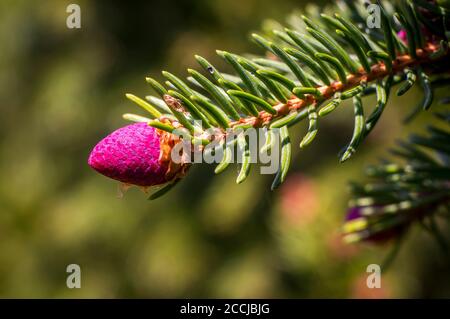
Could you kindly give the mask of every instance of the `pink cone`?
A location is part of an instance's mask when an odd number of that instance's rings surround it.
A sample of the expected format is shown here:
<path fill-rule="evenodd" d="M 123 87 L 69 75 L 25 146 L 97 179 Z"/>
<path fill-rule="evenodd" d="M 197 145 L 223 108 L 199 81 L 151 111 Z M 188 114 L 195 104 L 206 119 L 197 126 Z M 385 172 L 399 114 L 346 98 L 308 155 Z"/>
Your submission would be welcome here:
<path fill-rule="evenodd" d="M 88 163 L 93 169 L 106 176 L 124 183 L 140 186 L 150 186 L 163 184 L 168 181 L 166 176 L 169 166 L 167 162 L 161 162 L 160 157 L 161 149 L 160 136 L 156 130 L 145 123 L 137 123 L 120 128 L 113 132 L 98 143 L 94 148 L 89 156 Z"/>
<path fill-rule="evenodd" d="M 408 40 L 406 31 L 403 29 L 401 30 L 397 33 L 397 34 L 400 39 L 406 44 L 408 43 Z"/>

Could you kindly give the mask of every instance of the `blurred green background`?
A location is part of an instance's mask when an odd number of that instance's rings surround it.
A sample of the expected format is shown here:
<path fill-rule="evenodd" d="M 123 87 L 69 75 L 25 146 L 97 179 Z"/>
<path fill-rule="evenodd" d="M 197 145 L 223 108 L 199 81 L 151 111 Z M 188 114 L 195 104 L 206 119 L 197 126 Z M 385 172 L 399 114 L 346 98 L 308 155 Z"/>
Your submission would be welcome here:
<path fill-rule="evenodd" d="M 210 0 L 188 1 L 77 1 L 82 11 L 82 29 L 66 28 L 66 8 L 72 1 L 1 0 L 0 9 L 0 297 L 127 297 L 296 297 L 450 297 L 449 264 L 432 240 L 416 228 L 412 229 L 393 267 L 382 277 L 382 289 L 368 290 L 365 286 L 367 264 L 382 262 L 390 246 L 344 245 L 338 232 L 346 210 L 348 180 L 361 178 L 363 168 L 385 156 L 396 139 L 421 129 L 432 117 L 425 113 L 411 126 L 400 125 L 402 116 L 421 95 L 417 90 L 400 99 L 393 99 L 379 125 L 354 158 L 345 164 L 338 164 L 336 155 L 352 133 L 351 107 L 342 107 L 323 122 L 317 140 L 306 151 L 295 150 L 292 169 L 285 185 L 275 192 L 269 192 L 272 176 L 261 176 L 256 169 L 243 185 L 234 185 L 236 167 L 217 177 L 213 177 L 213 166 L 197 165 L 172 193 L 154 202 L 137 189 L 130 189 L 122 200 L 116 197 L 116 183 L 95 173 L 87 164 L 88 154 L 97 141 L 113 130 L 126 124 L 121 113 L 140 111 L 123 96 L 127 91 L 144 97 L 150 91 L 143 78 L 149 75 L 160 79 L 162 69 L 185 76 L 187 67 L 196 67 L 193 55 L 199 54 L 222 66 L 215 49 L 243 52 L 258 52 L 248 39 L 249 32 L 258 29 L 266 18 L 284 19 L 294 9 L 304 7 L 305 1 Z M 66 284 L 66 266 L 79 263 L 82 272 L 81 289 L 67 289 Z M 295 145 L 306 130 L 304 122 L 293 129 Z M 374 100 L 369 98 L 366 105 L 374 105 Z"/>

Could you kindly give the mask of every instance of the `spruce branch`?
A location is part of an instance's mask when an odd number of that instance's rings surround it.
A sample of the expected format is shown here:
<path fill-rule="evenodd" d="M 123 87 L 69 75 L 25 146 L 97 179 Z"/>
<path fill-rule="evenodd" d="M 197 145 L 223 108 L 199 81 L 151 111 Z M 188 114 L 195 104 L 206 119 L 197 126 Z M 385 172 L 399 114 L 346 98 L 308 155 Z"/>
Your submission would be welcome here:
<path fill-rule="evenodd" d="M 296 96 L 291 97 L 287 102 L 272 106 L 276 113 L 264 111 L 260 111 L 258 116 L 252 116 L 240 118 L 239 120 L 230 122 L 228 126 L 232 127 L 242 124 L 249 124 L 253 127 L 259 127 L 270 126 L 274 121 L 287 115 L 291 112 L 303 109 L 310 105 L 319 105 L 323 102 L 328 100 L 338 93 L 344 93 L 344 96 L 341 95 L 341 99 L 347 99 L 355 95 L 362 93 L 360 90 L 350 91 L 350 90 L 362 85 L 366 85 L 391 75 L 395 75 L 405 71 L 412 67 L 423 66 L 437 62 L 436 60 L 431 59 L 431 56 L 443 48 L 439 45 L 428 43 L 425 48 L 416 50 L 416 59 L 409 54 L 397 56 L 393 62 L 390 71 L 384 62 L 379 62 L 370 67 L 370 73 L 360 68 L 357 73 L 347 75 L 345 83 L 338 81 L 333 81 L 330 85 L 317 87 L 308 89 L 313 90 L 318 93 L 313 94 L 309 93 L 305 94 L 303 98 Z M 304 87 L 293 87 L 293 93 L 300 91 Z M 448 58 L 448 49 L 446 54 L 440 57 L 440 59 Z M 427 108 L 429 103 L 427 98 Z"/>
<path fill-rule="evenodd" d="M 252 34 L 252 40 L 266 52 L 262 55 L 240 55 L 224 51 L 216 52 L 233 69 L 234 74 L 223 73 L 203 57 L 195 56 L 202 70 L 188 69 L 189 77 L 184 80 L 167 71 L 161 72 L 166 81 L 164 85 L 149 77 L 145 79 L 158 96 L 147 96 L 146 101 L 128 93 L 127 97 L 148 112 L 148 118 L 127 113 L 124 118 L 134 121 L 143 122 L 156 129 L 155 134 L 163 137 L 159 146 L 167 154 L 178 143 L 182 141 L 196 145 L 201 149 L 212 143 L 218 143 L 224 150 L 222 160 L 215 169 L 217 173 L 223 172 L 228 166 L 230 159 L 229 149 L 235 145 L 244 151 L 240 160 L 241 166 L 236 182 L 241 183 L 246 179 L 250 171 L 252 151 L 243 135 L 246 128 L 267 128 L 266 144 L 260 151 L 268 151 L 276 138 L 282 142 L 279 170 L 272 185 L 274 189 L 283 182 L 289 169 L 291 145 L 288 128 L 301 121 L 308 121 L 308 131 L 299 146 L 303 148 L 311 144 L 319 130 L 320 117 L 330 115 L 343 100 L 352 99 L 354 107 L 354 130 L 351 139 L 340 155 L 340 161 L 347 161 L 380 120 L 394 85 L 402 84 L 396 95 L 404 95 L 417 82 L 422 88 L 424 93 L 422 102 L 411 112 L 410 119 L 423 109 L 428 110 L 434 101 L 433 92 L 437 76 L 446 81 L 449 68 L 449 7 L 445 1 L 401 0 L 392 4 L 386 1 L 338 1 L 336 6 L 324 13 L 314 10 L 305 15 L 296 15 L 289 18 L 292 23 L 286 28 L 279 24 L 268 34 Z M 377 4 L 380 9 L 380 28 L 370 28 L 365 24 L 371 13 L 367 10 L 370 4 Z M 374 111 L 366 116 L 363 104 L 363 96 L 376 93 L 377 104 Z M 189 165 L 170 165 L 185 173 Z M 178 180 L 183 174 L 171 171 L 170 175 Z M 176 129 L 184 132 L 182 139 L 174 135 Z M 283 136 L 273 135 L 273 130 L 279 128 Z M 114 174 L 115 179 L 131 181 L 127 178 Z M 232 132 L 235 136 L 231 143 L 227 139 Z M 163 180 L 171 184 L 173 180 L 167 178 Z M 207 129 L 212 129 L 215 134 L 209 134 Z"/>
<path fill-rule="evenodd" d="M 448 113 L 439 113 L 438 118 L 445 122 L 445 129 L 433 125 L 428 127 L 429 136 L 412 135 L 407 142 L 399 142 L 399 147 L 390 151 L 396 156 L 406 160 L 406 164 L 398 164 L 394 162 L 387 162 L 377 166 L 371 166 L 365 171 L 369 181 L 365 183 L 351 183 L 352 197 L 350 208 L 343 228 L 344 238 L 347 242 L 368 241 L 381 242 L 400 237 L 414 222 L 418 223 L 439 240 L 441 246 L 448 245 L 446 237 L 440 233 L 435 220 L 442 212 L 445 220 L 449 221 L 450 185 L 450 169 L 449 165 L 450 153 L 450 132 L 446 130 L 450 123 Z"/>

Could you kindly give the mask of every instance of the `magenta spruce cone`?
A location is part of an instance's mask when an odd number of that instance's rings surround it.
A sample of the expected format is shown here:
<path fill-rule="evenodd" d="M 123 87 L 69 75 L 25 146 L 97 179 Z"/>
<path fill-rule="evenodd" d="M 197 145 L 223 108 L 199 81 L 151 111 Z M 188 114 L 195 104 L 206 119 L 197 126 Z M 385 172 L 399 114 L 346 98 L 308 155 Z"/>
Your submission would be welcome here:
<path fill-rule="evenodd" d="M 170 182 L 183 175 L 187 166 L 173 163 L 170 159 L 170 152 L 175 142 L 171 134 L 157 130 L 146 123 L 136 123 L 120 128 L 113 132 L 102 140 L 95 146 L 90 155 L 87 163 L 98 172 L 106 176 L 126 184 L 146 187 L 160 185 Z"/>

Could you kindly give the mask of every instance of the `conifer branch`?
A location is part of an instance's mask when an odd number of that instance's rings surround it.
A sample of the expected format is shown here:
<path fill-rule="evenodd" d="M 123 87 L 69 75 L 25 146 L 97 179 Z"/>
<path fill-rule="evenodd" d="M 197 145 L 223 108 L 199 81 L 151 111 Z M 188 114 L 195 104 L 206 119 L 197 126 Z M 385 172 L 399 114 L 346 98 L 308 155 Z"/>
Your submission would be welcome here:
<path fill-rule="evenodd" d="M 237 129 L 264 128 L 270 129 L 289 127 L 308 117 L 309 131 L 301 143 L 302 148 L 310 144 L 318 132 L 319 117 L 331 114 L 343 100 L 353 99 L 355 107 L 354 119 L 355 129 L 351 140 L 340 156 L 341 161 L 346 161 L 355 153 L 357 148 L 378 122 L 386 106 L 393 85 L 404 82 L 397 95 L 403 95 L 410 89 L 417 79 L 424 91 L 424 100 L 407 118 L 412 118 L 422 109 L 428 109 L 433 101 L 433 91 L 429 77 L 436 73 L 446 72 L 448 68 L 449 48 L 447 36 L 431 28 L 416 18 L 426 16 L 428 22 L 441 23 L 447 30 L 446 9 L 431 2 L 401 0 L 395 7 L 395 13 L 390 6 L 384 7 L 380 1 L 375 2 L 380 6 L 381 29 L 368 29 L 360 23 L 368 18 L 362 14 L 367 3 L 344 1 L 351 16 L 345 10 L 332 16 L 316 12 L 314 17 L 300 16 L 303 24 L 273 31 L 270 36 L 252 35 L 253 41 L 267 52 L 262 56 L 243 56 L 223 51 L 216 51 L 233 69 L 236 75 L 222 73 L 203 57 L 196 56 L 197 61 L 207 74 L 189 68 L 188 83 L 167 71 L 162 73 L 166 80 L 166 88 L 153 79 L 147 78 L 148 82 L 163 100 L 151 96 L 146 99 L 158 104 L 151 108 L 148 104 L 131 95 L 132 100 L 154 116 L 148 124 L 173 134 L 174 129 L 185 128 L 191 136 L 200 135 L 204 146 L 218 139 L 223 143 L 230 129 L 234 133 Z M 373 91 L 377 96 L 377 105 L 374 112 L 365 118 L 361 97 Z M 238 183 L 244 181 L 250 169 L 246 169 L 239 174 Z M 207 136 L 203 129 L 215 128 L 216 136 Z M 203 127 L 197 127 L 193 121 L 201 121 Z M 222 172 L 224 167 L 222 162 L 217 172 Z"/>
<path fill-rule="evenodd" d="M 291 162 L 292 149 L 289 128 L 303 120 L 308 121 L 308 131 L 300 143 L 301 148 L 311 145 L 318 132 L 321 118 L 330 114 L 345 100 L 352 99 L 354 128 L 351 139 L 339 155 L 341 162 L 349 160 L 381 119 L 394 85 L 401 84 L 396 93 L 400 96 L 405 95 L 416 83 L 422 88 L 423 98 L 405 119 L 409 121 L 420 112 L 431 107 L 435 100 L 434 88 L 450 85 L 450 3 L 446 0 L 399 0 L 392 3 L 385 1 L 338 1 L 335 10 L 340 12 L 332 16 L 317 11 L 309 12 L 309 16 L 293 16 L 289 28 L 281 27 L 264 36 L 252 34 L 253 41 L 266 51 L 263 55 L 240 55 L 222 51 L 216 53 L 234 70 L 235 74 L 222 73 L 202 56 L 195 57 L 204 72 L 188 69 L 189 76 L 186 81 L 164 70 L 165 86 L 149 76 L 146 80 L 158 96 L 147 96 L 145 100 L 129 93 L 126 97 L 146 111 L 147 115 L 124 114 L 124 118 L 137 123 L 117 130 L 96 145 L 88 161 L 95 170 L 128 185 L 136 185 L 146 189 L 152 186 L 161 187 L 148 198 L 152 200 L 163 195 L 175 186 L 188 171 L 191 163 L 184 158 L 193 154 L 181 152 L 183 161 L 175 163 L 173 155 L 178 146 L 187 144 L 206 154 L 208 145 L 215 143 L 223 152 L 215 171 L 216 175 L 225 171 L 233 160 L 233 148 L 237 146 L 242 152 L 239 159 L 240 167 L 236 181 L 239 185 L 248 177 L 255 151 L 247 141 L 244 130 L 251 128 L 262 128 L 266 130 L 266 142 L 256 151 L 260 153 L 273 152 L 277 142 L 281 142 L 278 170 L 271 186 L 272 190 L 280 186 L 286 178 Z M 411 224 L 418 223 L 434 236 L 442 247 L 448 247 L 434 219 L 440 214 L 450 221 L 450 132 L 435 125 L 428 127 L 429 136 L 412 135 L 408 142 L 402 142 L 392 153 L 407 162 L 403 165 L 390 162 L 368 168 L 369 183 L 352 183 L 352 198 L 349 211 L 343 229 L 346 242 L 367 241 L 383 242 L 392 238 L 401 238 Z M 367 10 L 371 4 L 377 4 L 381 15 L 379 28 L 371 28 L 365 25 L 369 14 Z M 363 96 L 376 94 L 376 106 L 367 117 L 363 104 Z M 449 113 L 441 112 L 436 116 L 448 125 L 450 121 Z M 450 96 L 440 102 L 449 105 Z M 399 241 L 394 251 L 398 252 L 400 245 Z M 183 132 L 181 138 L 175 132 Z"/>
<path fill-rule="evenodd" d="M 323 86 L 315 88 L 319 91 L 319 95 L 308 94 L 303 98 L 294 96 L 285 103 L 278 104 L 272 107 L 276 110 L 276 114 L 260 111 L 257 117 L 246 117 L 230 123 L 230 127 L 243 124 L 249 124 L 253 127 L 261 127 L 270 125 L 275 120 L 288 114 L 293 111 L 297 111 L 311 105 L 317 105 L 331 98 L 337 93 L 343 93 L 364 83 L 374 82 L 387 76 L 391 75 L 395 75 L 405 71 L 409 68 L 419 66 L 425 67 L 430 63 L 434 63 L 437 61 L 430 58 L 436 53 L 446 49 L 448 51 L 438 58 L 443 59 L 448 58 L 449 51 L 442 45 L 437 45 L 430 43 L 423 49 L 416 49 L 416 59 L 407 54 L 398 56 L 392 63 L 390 70 L 383 61 L 371 66 L 371 71 L 367 73 L 363 69 L 359 69 L 358 73 L 346 76 L 346 84 L 340 81 L 336 81 L 327 86 Z"/>

